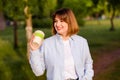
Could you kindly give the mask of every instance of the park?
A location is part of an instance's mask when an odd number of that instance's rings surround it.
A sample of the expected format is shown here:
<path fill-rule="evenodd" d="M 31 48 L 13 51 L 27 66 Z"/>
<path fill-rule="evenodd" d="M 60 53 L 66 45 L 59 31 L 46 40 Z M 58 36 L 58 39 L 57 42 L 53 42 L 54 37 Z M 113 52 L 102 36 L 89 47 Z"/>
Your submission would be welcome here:
<path fill-rule="evenodd" d="M 39 0 L 22 0 L 24 1 L 18 0 L 12 2 L 8 0 L 0 0 L 0 80 L 46 80 L 46 76 L 45 75 L 37 77 L 34 74 L 31 69 L 28 59 L 28 55 L 27 55 L 29 52 L 28 43 L 31 35 L 34 31 L 39 29 L 45 32 L 45 38 L 47 38 L 51 36 L 51 28 L 52 24 L 51 15 L 56 9 L 63 7 L 67 7 L 72 9 L 75 13 L 80 29 L 78 35 L 82 36 L 87 39 L 90 49 L 91 54 L 93 59 L 93 63 L 94 75 L 93 80 L 120 80 L 120 76 L 119 78 L 120 72 L 120 10 L 119 12 L 120 4 L 120 0 L 89 0 L 91 1 L 83 0 L 51 0 Z M 109 3 L 109 8 L 107 8 L 107 7 Z"/>

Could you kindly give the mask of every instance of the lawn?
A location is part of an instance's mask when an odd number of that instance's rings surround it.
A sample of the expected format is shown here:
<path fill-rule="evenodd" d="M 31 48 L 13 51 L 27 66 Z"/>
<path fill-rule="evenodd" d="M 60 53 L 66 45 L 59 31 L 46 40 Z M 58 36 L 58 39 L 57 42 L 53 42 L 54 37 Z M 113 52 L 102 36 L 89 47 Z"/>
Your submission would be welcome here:
<path fill-rule="evenodd" d="M 45 76 L 37 77 L 34 75 L 31 69 L 27 59 L 26 56 L 26 42 L 25 29 L 23 26 L 19 26 L 18 31 L 18 39 L 19 45 L 18 49 L 14 49 L 13 46 L 13 27 L 7 27 L 4 31 L 0 31 L 0 80 L 45 80 Z M 110 25 L 109 21 L 107 20 L 100 20 L 99 22 L 92 20 L 94 21 L 87 21 L 85 26 L 82 26 L 80 29 L 79 35 L 80 35 L 86 38 L 88 41 L 90 48 L 91 54 L 93 58 L 94 62 L 100 55 L 107 53 L 105 54 L 109 54 L 109 52 L 119 49 L 120 49 L 120 23 L 119 25 L 120 19 L 115 19 L 115 28 L 116 30 L 111 32 L 109 31 Z M 120 68 L 119 70 L 120 65 L 120 61 L 117 61 L 112 64 L 111 65 L 106 71 L 99 75 L 96 75 L 95 80 L 119 80 Z M 46 36 L 46 38 L 50 36 L 51 34 L 50 35 L 51 30 L 47 28 L 43 28 L 40 30 L 43 30 L 45 32 Z M 35 28 L 34 30 L 36 30 Z M 115 74 L 117 75 L 114 75 Z M 103 79 L 100 79 L 101 78 Z"/>

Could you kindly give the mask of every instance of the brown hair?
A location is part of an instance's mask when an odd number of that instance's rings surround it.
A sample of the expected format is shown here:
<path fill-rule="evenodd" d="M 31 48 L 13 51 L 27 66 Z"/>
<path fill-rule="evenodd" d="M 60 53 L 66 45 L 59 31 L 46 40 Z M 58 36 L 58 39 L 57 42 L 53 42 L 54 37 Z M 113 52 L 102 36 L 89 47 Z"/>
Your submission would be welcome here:
<path fill-rule="evenodd" d="M 62 20 L 68 23 L 68 30 L 67 35 L 72 36 L 70 35 L 77 34 L 79 30 L 78 24 L 75 17 L 73 12 L 71 12 L 73 11 L 67 8 L 62 8 L 58 10 L 52 15 L 53 24 L 52 27 L 52 31 L 53 35 L 57 33 L 54 26 L 54 21 L 56 16 L 59 16 L 61 20 Z"/>

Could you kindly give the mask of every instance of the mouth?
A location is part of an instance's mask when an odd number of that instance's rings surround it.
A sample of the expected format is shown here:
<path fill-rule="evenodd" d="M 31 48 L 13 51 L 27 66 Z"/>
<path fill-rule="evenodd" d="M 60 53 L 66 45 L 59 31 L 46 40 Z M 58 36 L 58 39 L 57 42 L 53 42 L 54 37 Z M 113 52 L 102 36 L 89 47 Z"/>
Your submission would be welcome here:
<path fill-rule="evenodd" d="M 58 31 L 62 29 L 61 27 L 57 27 L 57 29 Z"/>

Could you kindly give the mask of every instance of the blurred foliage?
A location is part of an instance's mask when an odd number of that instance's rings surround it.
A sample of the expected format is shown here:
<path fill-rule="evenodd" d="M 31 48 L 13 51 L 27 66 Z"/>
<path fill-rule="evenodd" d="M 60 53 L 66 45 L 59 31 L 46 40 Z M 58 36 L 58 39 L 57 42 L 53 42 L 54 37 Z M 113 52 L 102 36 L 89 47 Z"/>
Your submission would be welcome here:
<path fill-rule="evenodd" d="M 93 9 L 92 13 L 96 12 L 95 11 L 99 13 L 100 11 L 104 11 L 103 15 L 104 14 L 107 16 L 111 16 L 112 11 L 113 13 L 113 8 L 115 8 L 116 14 L 116 15 L 120 15 L 120 8 L 119 10 L 120 6 L 120 0 L 92 0 L 93 5 L 92 8 Z"/>
<path fill-rule="evenodd" d="M 104 11 L 106 14 L 108 9 L 110 11 L 112 7 L 115 7 L 118 11 L 120 6 L 119 3 L 120 5 L 120 0 L 13 0 L 15 1 L 9 0 L 0 0 L 0 11 L 2 11 L 6 17 L 11 19 L 13 18 L 18 19 L 22 19 L 24 18 L 24 14 L 23 11 L 25 6 L 28 5 L 29 7 L 29 12 L 32 13 L 33 18 L 39 18 L 39 19 L 43 18 L 50 17 L 50 16 L 54 10 L 62 7 L 66 7 L 71 8 L 74 12 L 77 18 L 81 18 L 81 19 L 87 15 L 89 15 L 97 12 L 98 13 L 102 11 Z"/>
<path fill-rule="evenodd" d="M 49 0 L 27 0 L 29 1 L 25 4 L 29 6 L 30 10 L 31 14 L 32 12 L 33 17 L 41 18 L 48 17 L 50 16 L 51 12 L 55 9 L 56 5 L 56 0 L 51 0 L 53 1 Z"/>
<path fill-rule="evenodd" d="M 114 10 L 112 9 L 115 8 L 115 10 L 119 10 L 120 6 L 120 0 L 106 0 L 107 4 L 108 11 Z"/>
<path fill-rule="evenodd" d="M 38 19 L 37 18 L 33 20 L 33 27 L 36 28 L 51 28 L 52 24 L 52 19 L 48 18 Z"/>
<path fill-rule="evenodd" d="M 24 19 L 24 15 L 23 10 L 25 6 L 24 7 L 24 2 L 20 0 L 13 0 L 15 1 L 11 0 L 0 0 L 1 4 L 0 4 L 2 7 L 2 11 L 7 19 L 16 20 L 21 20 L 22 19 L 23 20 Z"/>

